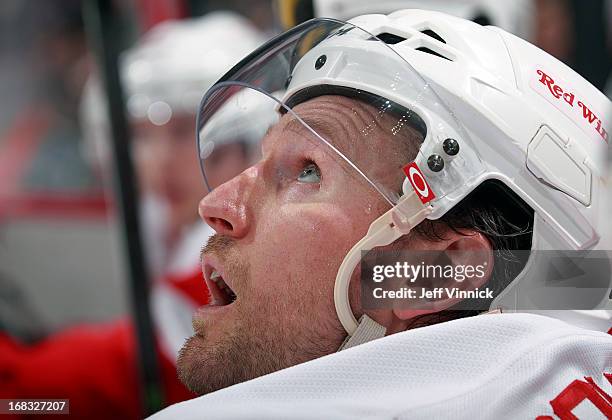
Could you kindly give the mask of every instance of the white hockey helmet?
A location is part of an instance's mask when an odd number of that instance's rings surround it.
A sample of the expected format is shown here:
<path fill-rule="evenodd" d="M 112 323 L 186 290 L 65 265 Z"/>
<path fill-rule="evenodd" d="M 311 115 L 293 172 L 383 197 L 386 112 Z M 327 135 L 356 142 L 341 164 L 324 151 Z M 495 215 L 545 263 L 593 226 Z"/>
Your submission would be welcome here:
<path fill-rule="evenodd" d="M 237 14 L 229 12 L 213 12 L 200 18 L 162 22 L 146 33 L 135 46 L 123 53 L 120 60 L 120 73 L 124 88 L 127 112 L 129 121 L 147 120 L 156 125 L 164 125 L 175 115 L 181 114 L 186 115 L 195 114 L 203 90 L 207 89 L 233 65 L 265 41 L 263 35 L 246 19 Z M 110 143 L 110 128 L 106 105 L 106 97 L 102 91 L 98 77 L 92 75 L 85 86 L 80 108 L 82 127 L 85 138 L 85 152 L 91 161 L 108 162 Z M 255 116 L 248 125 L 244 125 L 240 135 L 242 141 L 250 142 L 260 138 L 262 133 L 258 123 L 260 119 Z"/>
<path fill-rule="evenodd" d="M 611 103 L 605 96 L 565 64 L 523 40 L 496 27 L 484 27 L 466 20 L 433 11 L 401 10 L 387 16 L 378 14 L 355 17 L 349 23 L 328 19 L 311 20 L 268 42 L 232 69 L 203 98 L 198 116 L 199 143 L 204 173 L 206 169 L 205 137 L 216 120 L 216 112 L 228 101 L 260 95 L 267 98 L 269 113 L 288 114 L 305 126 L 315 141 L 326 146 L 361 179 L 377 190 L 393 208 L 372 223 L 366 235 L 348 253 L 338 271 L 335 286 L 335 304 L 338 317 L 350 336 L 358 326 L 349 304 L 349 281 L 362 252 L 394 242 L 425 219 L 439 219 L 482 184 L 491 180 L 501 183 L 534 211 L 532 247 L 538 250 L 591 250 L 601 247 L 602 225 L 605 218 L 603 200 L 606 149 L 609 137 L 605 123 Z M 374 141 L 382 127 L 378 120 L 364 121 L 359 139 L 332 139 L 293 107 L 313 97 L 332 94 L 362 99 L 378 109 L 378 115 L 396 116 L 397 122 L 387 134 L 397 137 L 409 129 L 423 136 L 417 158 L 403 166 L 406 176 L 398 190 L 372 166 L 377 153 L 360 154 L 352 145 Z M 517 298 L 512 292 L 523 281 L 536 281 L 543 273 L 532 257 L 518 276 L 491 305 L 512 307 Z M 608 304 L 607 293 L 601 293 L 593 308 Z M 403 170 L 389 164 L 390 170 Z"/>
<path fill-rule="evenodd" d="M 535 7 L 533 0 L 500 1 L 496 0 L 380 0 L 376 1 L 366 0 L 277 0 L 277 12 L 283 24 L 287 29 L 310 18 L 317 17 L 324 17 L 347 20 L 357 16 L 376 13 L 387 14 L 402 9 L 421 9 L 442 12 L 465 19 L 471 20 L 483 25 L 490 25 L 497 26 L 524 39 L 529 40 L 533 38 Z"/>

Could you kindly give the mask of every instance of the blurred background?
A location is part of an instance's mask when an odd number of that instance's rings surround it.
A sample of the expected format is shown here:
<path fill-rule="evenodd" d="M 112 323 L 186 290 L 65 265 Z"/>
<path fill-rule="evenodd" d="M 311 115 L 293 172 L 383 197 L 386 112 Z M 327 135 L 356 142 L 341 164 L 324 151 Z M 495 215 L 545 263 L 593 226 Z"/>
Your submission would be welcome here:
<path fill-rule="evenodd" d="M 75 395 L 83 401 L 72 405 L 85 415 L 97 412 L 101 417 L 136 418 L 142 414 L 137 367 L 143 351 L 135 344 L 130 279 L 120 217 L 112 177 L 113 167 L 104 78 L 92 45 L 97 33 L 86 13 L 88 0 L 1 0 L 0 15 L 0 398 L 63 395 Z M 495 24 L 524 37 L 566 63 L 610 97 L 612 90 L 612 0 L 440 1 L 379 1 L 374 11 L 370 1 L 310 0 L 108 0 L 108 6 L 116 25 L 114 44 L 124 53 L 119 65 L 126 101 L 127 119 L 132 137 L 130 144 L 136 174 L 142 240 L 149 282 L 172 290 L 168 293 L 151 292 L 151 310 L 159 355 L 157 381 L 162 383 L 159 399 L 161 405 L 191 397 L 172 377 L 174 357 L 185 335 L 172 336 L 180 327 L 190 329 L 190 311 L 207 300 L 198 265 L 199 249 L 210 233 L 197 222 L 197 200 L 206 193 L 199 171 L 192 136 L 196 103 L 211 83 L 249 51 L 281 31 L 317 15 L 346 19 L 364 12 L 386 12 L 404 7 L 432 8 L 461 14 L 482 24 Z M 29 389 L 28 380 L 38 377 L 26 367 L 34 359 L 41 370 L 49 364 L 78 366 L 55 371 L 64 381 L 41 383 L 39 388 Z M 100 381 L 82 373 L 91 365 L 78 365 L 74 359 L 86 354 L 90 345 L 93 360 L 111 360 L 100 364 Z M 112 369 L 124 369 L 122 396 L 113 395 Z M 220 165 L 246 165 L 246 161 L 230 162 L 220 154 Z M 177 102 L 162 90 L 185 92 Z M 78 386 L 80 380 L 100 384 L 100 388 Z M 173 25 L 209 17 L 197 25 Z M 247 141 L 239 138 L 232 147 L 246 147 Z M 232 45 L 235 51 L 229 54 L 220 48 Z M 194 81 L 188 88 L 181 85 L 182 80 Z M 182 305 L 187 309 L 179 314 L 175 308 Z M 96 408 L 98 398 L 106 402 Z"/>
<path fill-rule="evenodd" d="M 38 315 L 37 326 L 46 333 L 78 321 L 105 320 L 126 312 L 125 280 L 120 257 L 112 250 L 117 249 L 112 191 L 107 191 L 94 163 L 88 161 L 79 109 L 85 83 L 97 64 L 87 40 L 80 0 L 35 1 L 7 0 L 0 3 L 0 166 L 0 281 L 4 291 L 10 289 L 23 294 L 23 302 L 9 301 L 16 306 L 22 302 Z M 162 21 L 200 15 L 223 8 L 239 11 L 261 29 L 271 34 L 275 32 L 270 1 L 141 1 L 115 2 L 125 22 L 124 32 L 119 34 L 123 48 L 133 45 L 141 34 Z"/>

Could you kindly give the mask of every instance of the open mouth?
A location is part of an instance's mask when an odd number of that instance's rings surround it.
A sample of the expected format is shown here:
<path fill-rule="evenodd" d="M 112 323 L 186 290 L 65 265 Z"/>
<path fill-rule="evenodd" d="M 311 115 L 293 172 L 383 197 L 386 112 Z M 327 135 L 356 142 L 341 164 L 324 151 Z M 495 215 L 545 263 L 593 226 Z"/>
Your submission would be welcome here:
<path fill-rule="evenodd" d="M 214 306 L 224 306 L 232 304 L 236 300 L 237 296 L 233 290 L 229 286 L 221 273 L 221 271 L 212 266 L 207 264 L 204 270 L 204 278 L 212 297 L 212 301 L 210 304 Z"/>

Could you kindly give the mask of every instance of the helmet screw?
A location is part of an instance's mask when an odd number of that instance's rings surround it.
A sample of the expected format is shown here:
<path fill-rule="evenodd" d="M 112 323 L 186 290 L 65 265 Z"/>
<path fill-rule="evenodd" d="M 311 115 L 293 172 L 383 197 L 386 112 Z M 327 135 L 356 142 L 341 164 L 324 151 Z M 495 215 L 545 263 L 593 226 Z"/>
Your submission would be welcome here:
<path fill-rule="evenodd" d="M 452 156 L 457 155 L 460 149 L 459 144 L 456 139 L 448 138 L 443 142 L 443 149 L 446 154 L 450 156 Z"/>
<path fill-rule="evenodd" d="M 431 171 L 436 172 L 440 172 L 444 167 L 444 162 L 443 158 L 439 155 L 435 154 L 431 155 L 430 155 L 427 161 L 428 166 Z"/>
<path fill-rule="evenodd" d="M 315 63 L 315 69 L 318 70 L 323 67 L 323 66 L 326 62 L 327 58 L 326 55 L 323 55 L 319 56 Z"/>

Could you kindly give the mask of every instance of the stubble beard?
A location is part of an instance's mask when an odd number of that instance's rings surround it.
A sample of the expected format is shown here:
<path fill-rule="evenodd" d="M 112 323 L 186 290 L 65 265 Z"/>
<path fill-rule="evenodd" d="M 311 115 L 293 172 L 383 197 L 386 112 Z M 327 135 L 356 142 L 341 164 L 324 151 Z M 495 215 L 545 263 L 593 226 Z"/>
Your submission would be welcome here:
<path fill-rule="evenodd" d="M 198 334 L 186 340 L 177 360 L 177 367 L 179 378 L 189 390 L 199 395 L 206 394 L 331 353 L 337 349 L 343 338 L 343 331 L 332 323 L 317 322 L 312 306 L 320 296 L 316 291 L 300 296 L 300 300 L 293 303 L 283 302 L 271 293 L 258 293 L 249 280 L 249 268 L 235 251 L 233 239 L 215 234 L 203 249 L 203 253 L 211 253 L 222 259 L 225 271 L 231 279 L 238 298 L 234 303 L 233 328 L 215 332 L 217 336 L 212 340 L 205 327 L 200 329 Z M 287 289 L 283 295 L 292 296 Z"/>

